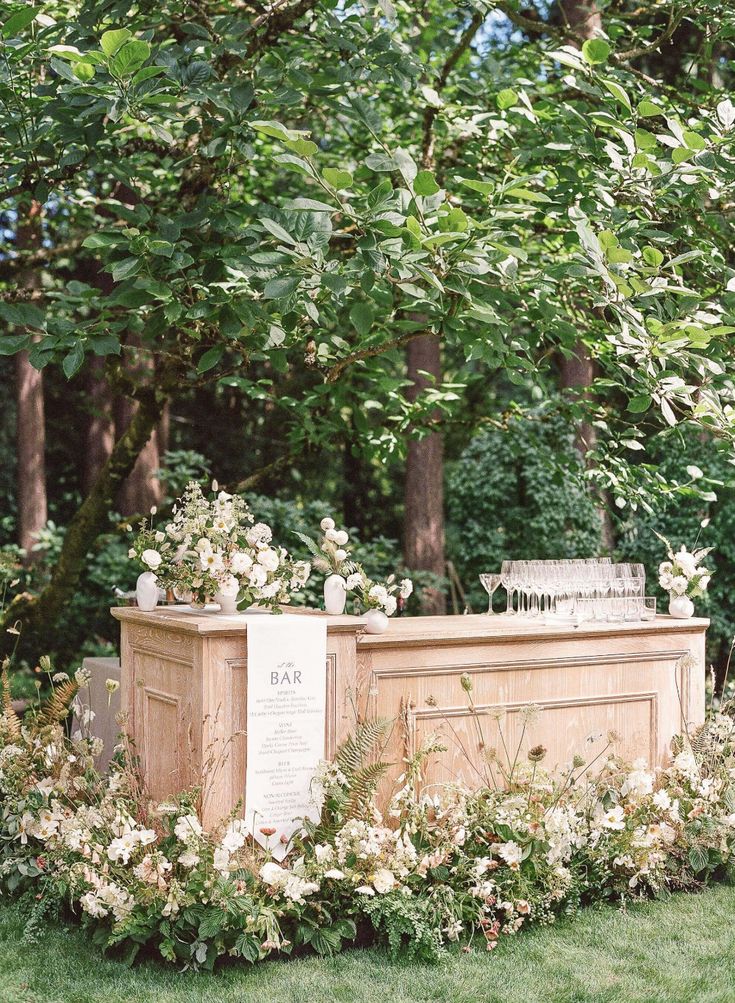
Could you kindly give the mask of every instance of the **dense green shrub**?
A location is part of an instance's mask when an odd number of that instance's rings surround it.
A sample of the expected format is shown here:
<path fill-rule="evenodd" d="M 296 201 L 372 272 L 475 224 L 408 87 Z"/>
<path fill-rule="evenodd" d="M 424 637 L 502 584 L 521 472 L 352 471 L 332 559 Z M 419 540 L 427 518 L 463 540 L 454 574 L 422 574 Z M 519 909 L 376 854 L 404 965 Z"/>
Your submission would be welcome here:
<path fill-rule="evenodd" d="M 494 429 L 483 432 L 472 440 L 456 462 L 449 467 L 447 483 L 448 550 L 475 612 L 484 609 L 487 599 L 478 581 L 479 573 L 499 570 L 502 559 L 560 559 L 596 555 L 600 548 L 600 518 L 581 480 L 580 463 L 567 426 L 559 419 L 538 421 L 513 419 L 506 432 Z"/>

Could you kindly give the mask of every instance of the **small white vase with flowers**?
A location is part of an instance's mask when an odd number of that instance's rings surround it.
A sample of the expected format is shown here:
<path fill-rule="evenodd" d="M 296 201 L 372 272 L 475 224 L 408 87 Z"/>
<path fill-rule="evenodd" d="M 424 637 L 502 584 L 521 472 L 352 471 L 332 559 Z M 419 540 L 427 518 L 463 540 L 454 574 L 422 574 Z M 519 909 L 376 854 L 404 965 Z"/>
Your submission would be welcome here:
<path fill-rule="evenodd" d="M 674 617 L 684 619 L 692 617 L 694 613 L 694 599 L 702 597 L 708 588 L 712 572 L 701 564 L 705 557 L 711 552 L 712 548 L 703 548 L 689 552 L 683 544 L 676 553 L 669 542 L 660 536 L 667 548 L 668 560 L 661 563 L 659 567 L 659 584 L 669 595 L 669 614 Z"/>
<path fill-rule="evenodd" d="M 301 533 L 296 534 L 306 545 L 314 556 L 313 567 L 327 574 L 324 585 L 325 612 L 335 615 L 343 614 L 348 596 L 351 592 L 364 612 L 365 628 L 368 633 L 383 633 L 388 627 L 388 618 L 396 612 L 398 605 L 398 596 L 405 600 L 412 594 L 413 584 L 407 577 L 397 583 L 395 574 L 390 576 L 385 583 L 376 582 L 369 578 L 360 564 L 355 562 L 348 547 L 349 536 L 345 529 L 337 529 L 335 522 L 331 517 L 325 517 L 320 524 L 323 536 L 316 541 Z"/>

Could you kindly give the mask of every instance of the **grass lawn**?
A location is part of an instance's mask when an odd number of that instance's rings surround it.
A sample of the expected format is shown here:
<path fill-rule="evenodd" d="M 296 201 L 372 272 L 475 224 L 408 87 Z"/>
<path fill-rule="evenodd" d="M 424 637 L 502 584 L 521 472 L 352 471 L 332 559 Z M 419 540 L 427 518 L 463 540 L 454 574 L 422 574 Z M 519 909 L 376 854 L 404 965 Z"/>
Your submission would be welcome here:
<path fill-rule="evenodd" d="M 240 965 L 227 966 L 215 975 L 182 974 L 161 964 L 147 962 L 130 969 L 100 957 L 76 928 L 51 928 L 42 943 L 32 947 L 21 942 L 23 920 L 16 906 L 0 907 L 0 1002 L 7 1003 L 233 1003 L 423 1003 L 430 1000 L 463 1003 L 731 1003 L 735 1000 L 735 887 L 719 886 L 700 895 L 679 895 L 666 902 L 641 903 L 625 913 L 609 907 L 586 911 L 581 917 L 549 928 L 532 930 L 502 944 L 493 955 L 478 949 L 469 954 L 455 953 L 442 965 L 428 966 L 391 962 L 381 950 L 354 950 L 336 958 L 270 962 L 253 969 Z"/>

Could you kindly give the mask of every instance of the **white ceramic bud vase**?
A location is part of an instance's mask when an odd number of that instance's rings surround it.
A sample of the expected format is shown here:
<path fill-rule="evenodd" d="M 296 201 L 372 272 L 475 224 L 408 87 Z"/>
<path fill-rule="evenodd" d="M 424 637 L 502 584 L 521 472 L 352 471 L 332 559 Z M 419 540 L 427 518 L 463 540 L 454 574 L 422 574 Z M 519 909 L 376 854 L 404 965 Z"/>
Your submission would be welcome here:
<path fill-rule="evenodd" d="M 365 628 L 366 633 L 373 634 L 381 634 L 387 631 L 389 624 L 389 618 L 382 610 L 376 609 L 370 609 L 364 614 Z"/>
<path fill-rule="evenodd" d="M 670 595 L 668 611 L 671 616 L 675 618 L 684 619 L 691 618 L 694 613 L 694 605 L 691 599 L 685 596 Z"/>
<path fill-rule="evenodd" d="M 219 613 L 227 615 L 234 615 L 238 613 L 237 604 L 237 594 L 226 594 L 219 592 L 214 596 L 214 601 L 219 604 L 220 608 Z"/>
<path fill-rule="evenodd" d="M 137 580 L 135 593 L 138 608 L 145 612 L 153 611 L 159 603 L 159 591 L 158 580 L 153 572 L 148 571 L 140 574 Z"/>
<path fill-rule="evenodd" d="M 339 574 L 334 573 L 330 575 L 325 579 L 324 586 L 324 601 L 325 611 L 331 615 L 340 615 L 344 613 L 347 595 L 347 588 L 345 579 Z"/>

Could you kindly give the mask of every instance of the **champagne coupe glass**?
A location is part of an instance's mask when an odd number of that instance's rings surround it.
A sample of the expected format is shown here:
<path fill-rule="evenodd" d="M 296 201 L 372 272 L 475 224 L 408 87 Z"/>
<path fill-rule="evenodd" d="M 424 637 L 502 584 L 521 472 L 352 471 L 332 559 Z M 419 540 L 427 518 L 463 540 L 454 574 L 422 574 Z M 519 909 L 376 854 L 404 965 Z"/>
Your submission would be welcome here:
<path fill-rule="evenodd" d="M 488 615 L 495 615 L 492 605 L 492 598 L 494 593 L 501 582 L 502 575 L 494 573 L 484 573 L 479 576 L 482 584 L 489 596 L 489 604 L 487 612 Z"/>

